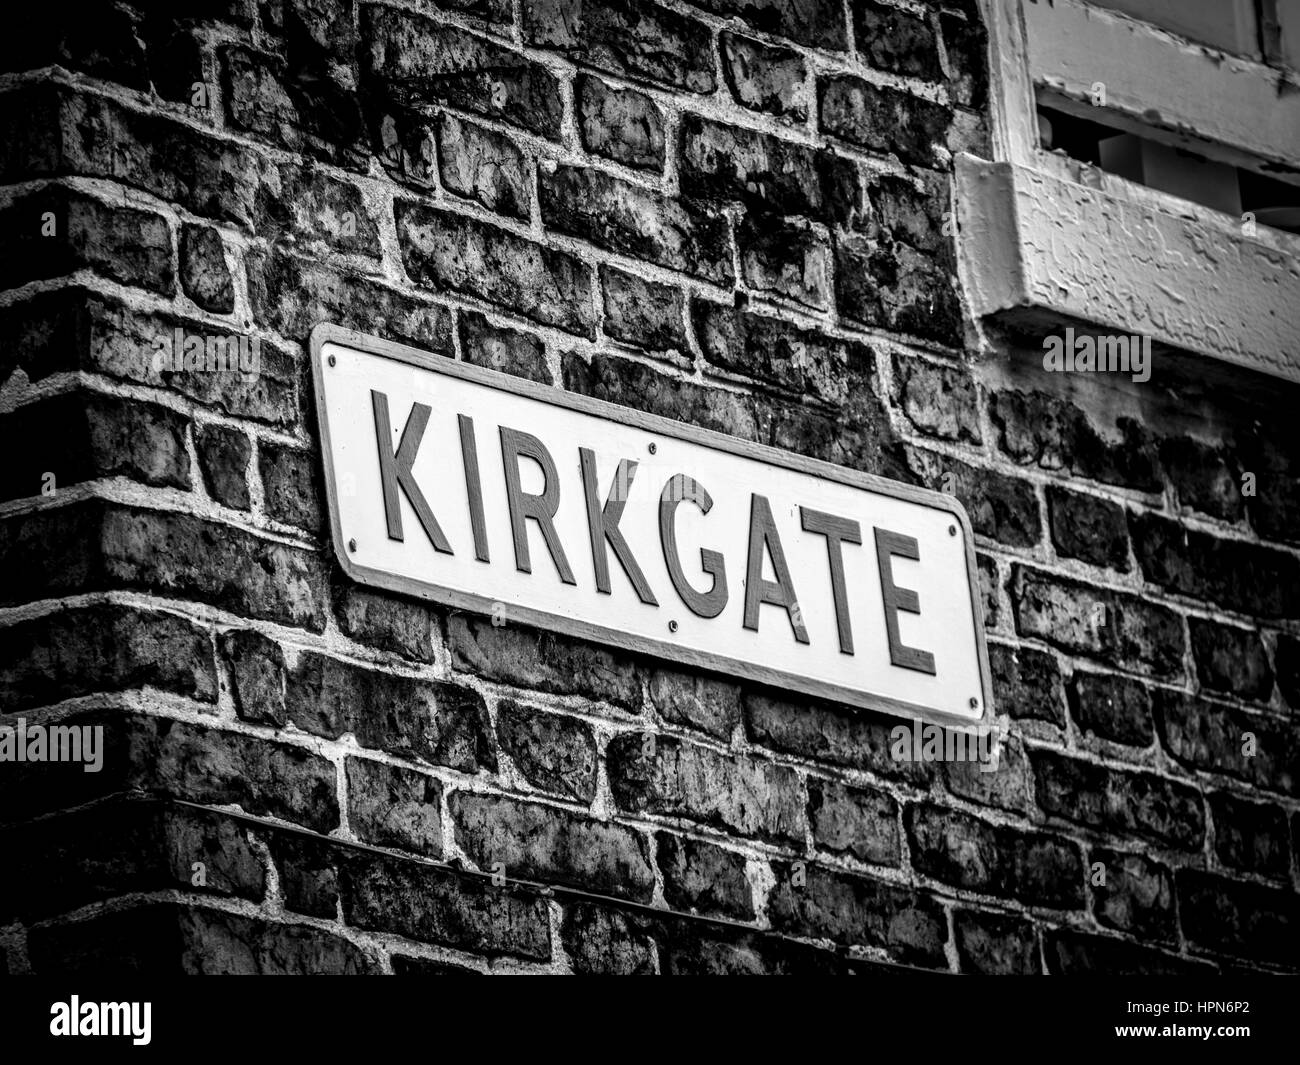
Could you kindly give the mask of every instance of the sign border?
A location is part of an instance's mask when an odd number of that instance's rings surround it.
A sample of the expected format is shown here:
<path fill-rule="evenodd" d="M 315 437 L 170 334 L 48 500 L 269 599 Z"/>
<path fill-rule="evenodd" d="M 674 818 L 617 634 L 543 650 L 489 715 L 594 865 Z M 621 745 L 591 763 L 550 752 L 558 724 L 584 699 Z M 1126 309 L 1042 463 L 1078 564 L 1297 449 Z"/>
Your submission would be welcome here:
<path fill-rule="evenodd" d="M 975 630 L 981 685 L 982 710 L 978 719 L 960 717 L 947 712 L 853 689 L 674 644 L 671 640 L 639 636 L 530 607 L 510 606 L 510 620 L 697 669 L 847 706 L 963 729 L 992 725 L 994 717 L 991 680 L 972 529 L 964 506 L 954 497 L 753 442 L 460 361 L 324 321 L 313 328 L 309 340 L 312 381 L 330 521 L 330 532 L 336 558 L 347 576 L 358 583 L 432 601 L 456 610 L 489 615 L 496 600 L 356 564 L 351 558 L 343 540 L 324 388 L 323 347 L 332 342 L 364 352 L 644 430 L 648 435 L 668 437 L 949 512 L 960 524 L 966 556 L 967 584 Z"/>

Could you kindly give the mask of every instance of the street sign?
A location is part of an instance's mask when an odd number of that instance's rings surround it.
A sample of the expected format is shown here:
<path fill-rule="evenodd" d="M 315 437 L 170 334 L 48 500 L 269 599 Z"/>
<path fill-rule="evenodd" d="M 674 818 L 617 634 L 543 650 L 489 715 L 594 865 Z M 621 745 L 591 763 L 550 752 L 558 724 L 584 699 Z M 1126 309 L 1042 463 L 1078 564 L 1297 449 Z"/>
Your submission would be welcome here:
<path fill-rule="evenodd" d="M 991 692 L 971 532 L 965 511 L 953 497 L 907 486 L 323 324 L 311 334 L 311 357 L 333 543 L 343 570 L 355 581 L 490 616 L 496 624 L 526 624 L 799 693 L 951 725 L 988 723 Z"/>

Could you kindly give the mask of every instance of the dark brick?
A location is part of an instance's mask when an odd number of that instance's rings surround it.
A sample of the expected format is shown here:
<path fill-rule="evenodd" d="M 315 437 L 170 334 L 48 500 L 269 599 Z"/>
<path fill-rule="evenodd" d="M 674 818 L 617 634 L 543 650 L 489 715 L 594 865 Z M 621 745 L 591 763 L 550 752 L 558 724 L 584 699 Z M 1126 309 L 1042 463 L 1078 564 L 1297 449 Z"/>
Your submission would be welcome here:
<path fill-rule="evenodd" d="M 911 178 L 893 174 L 879 174 L 872 177 L 868 191 L 869 199 L 874 211 L 871 221 L 861 228 L 867 236 L 877 235 L 876 228 L 881 227 L 889 245 L 900 243 L 921 252 L 932 253 L 938 264 L 955 273 L 953 222 L 949 208 L 952 197 L 949 178 L 946 174 L 930 172 Z"/>
<path fill-rule="evenodd" d="M 1093 565 L 1125 573 L 1130 569 L 1128 539 L 1124 510 L 1120 505 L 1092 496 L 1073 492 L 1050 484 L 1047 489 L 1047 499 L 1053 545 L 1060 557 L 1077 559 Z"/>
<path fill-rule="evenodd" d="M 131 12 L 109 5 L 56 3 L 43 4 L 27 13 L 21 38 L 7 39 L 0 46 L 0 70 L 8 72 L 32 70 L 56 64 L 68 70 L 115 82 L 146 93 L 150 90 L 149 64 L 144 45 L 137 34 Z"/>
<path fill-rule="evenodd" d="M 1181 506 L 1229 522 L 1241 521 L 1246 507 L 1241 492 L 1240 474 L 1225 451 L 1188 437 L 1161 440 L 1159 451 L 1161 463 Z"/>
<path fill-rule="evenodd" d="M 460 215 L 435 210 L 412 201 L 398 200 L 395 205 L 397 230 L 405 269 L 412 280 L 439 290 L 447 287 L 503 306 L 544 325 L 552 325 L 586 336 L 594 335 L 594 315 L 591 305 L 591 269 L 578 259 Z"/>
<path fill-rule="evenodd" d="M 1116 835 L 1141 838 L 1185 850 L 1199 851 L 1204 836 L 1205 824 L 1199 793 L 1190 787 L 1149 773 L 1117 770 L 1045 750 L 1031 750 L 1030 759 L 1037 786 L 1037 801 L 1046 814 Z"/>
<path fill-rule="evenodd" d="M 769 897 L 768 909 L 773 931 L 810 938 L 829 939 L 842 945 L 861 945 L 882 948 L 904 963 L 941 968 L 947 967 L 944 945 L 947 939 L 947 918 L 938 900 L 912 889 L 866 878 L 835 873 L 813 864 L 803 865 L 804 883 L 798 885 L 790 863 L 773 863 L 776 882 Z"/>
<path fill-rule="evenodd" d="M 900 242 L 889 246 L 860 233 L 840 233 L 835 242 L 836 281 L 836 305 L 841 315 L 855 322 L 957 347 L 963 344 L 963 329 L 953 270 L 937 263 L 933 253 L 918 251 Z"/>
<path fill-rule="evenodd" d="M 896 154 L 901 161 L 925 167 L 941 165 L 947 151 L 937 152 L 936 145 L 943 146 L 952 116 L 948 108 L 895 89 L 876 86 L 850 75 L 824 77 L 819 84 L 820 127 L 827 133 L 869 150 Z"/>
<path fill-rule="evenodd" d="M 847 30 L 843 6 L 834 0 L 695 0 L 697 6 L 719 14 L 737 16 L 757 30 L 777 36 L 785 37 L 800 44 L 842 51 L 847 48 Z"/>
<path fill-rule="evenodd" d="M 663 117 L 657 105 L 649 98 L 639 92 L 614 88 L 599 79 L 586 75 L 580 75 L 576 87 L 576 103 L 579 127 L 584 146 L 588 151 L 635 168 L 650 170 L 662 170 L 665 157 L 664 126 Z"/>
<path fill-rule="evenodd" d="M 1031 547 L 1039 543 L 1042 536 L 1042 524 L 1037 496 L 1032 484 L 994 470 L 974 467 L 944 454 L 909 448 L 910 465 L 924 484 L 954 495 L 967 511 L 974 532 L 1008 546 Z"/>
<path fill-rule="evenodd" d="M 1177 942 L 1177 927 L 1174 909 L 1174 889 L 1173 876 L 1168 868 L 1141 855 L 1102 849 L 1090 850 L 1088 876 L 1092 883 L 1093 905 L 1097 919 L 1104 926 L 1132 934 L 1144 942 L 1158 941 Z M 1105 884 L 1095 884 L 1093 867 L 1096 862 L 1104 867 Z"/>
<path fill-rule="evenodd" d="M 648 840 L 637 832 L 617 822 L 601 821 L 562 808 L 522 802 L 508 797 L 456 792 L 448 800 L 459 846 L 484 871 L 503 864 L 506 877 L 553 882 L 603 894 L 648 903 L 654 890 L 654 876 L 648 855 Z"/>
<path fill-rule="evenodd" d="M 737 228 L 737 239 L 744 282 L 755 292 L 766 292 L 792 300 L 816 310 L 828 310 L 831 305 L 831 250 L 828 237 L 822 230 L 802 220 L 782 220 L 750 214 L 743 218 Z"/>
<path fill-rule="evenodd" d="M 1292 795 L 1300 794 L 1300 737 L 1293 726 L 1275 718 L 1252 714 L 1233 707 L 1211 702 L 1182 693 L 1160 690 L 1154 693 L 1163 743 L 1176 760 L 1192 768 L 1235 777 L 1256 787 Z"/>
<path fill-rule="evenodd" d="M 443 103 L 502 120 L 554 140 L 559 140 L 562 111 L 557 78 L 545 67 L 508 48 L 439 21 L 394 8 L 366 4 L 361 11 L 362 40 L 367 42 L 359 57 L 363 81 L 373 85 L 389 106 L 401 108 Z"/>
<path fill-rule="evenodd" d="M 1257 960 L 1278 963 L 1295 970 L 1300 952 L 1300 900 L 1294 892 L 1242 882 L 1194 869 L 1181 869 L 1177 877 L 1180 916 L 1184 934 L 1191 943 L 1202 948 Z"/>
<path fill-rule="evenodd" d="M 598 759 L 594 735 L 589 725 L 577 719 L 558 715 L 510 700 L 502 700 L 497 709 L 497 735 L 502 749 L 512 760 L 527 781 L 539 789 L 588 804 L 595 798 Z"/>
<path fill-rule="evenodd" d="M 1300 617 L 1300 557 L 1246 541 L 1221 539 L 1158 516 L 1130 511 L 1129 522 L 1135 554 L 1145 579 L 1172 592 L 1213 602 L 1228 608 L 1261 617 Z"/>
<path fill-rule="evenodd" d="M 1209 796 L 1210 811 L 1214 826 L 1215 852 L 1220 862 L 1231 868 L 1276 879 L 1287 880 L 1290 867 L 1289 848 L 1287 838 L 1287 819 L 1284 811 L 1275 806 L 1253 802 L 1227 793 L 1217 793 Z"/>
<path fill-rule="evenodd" d="M 633 711 L 639 710 L 641 699 L 641 673 L 632 662 L 605 649 L 548 632 L 527 629 L 511 622 L 499 627 L 482 618 L 453 613 L 448 620 L 448 637 L 454 668 L 475 673 L 484 679 L 552 693 L 581 695 Z"/>
<path fill-rule="evenodd" d="M 1117 938 L 1093 935 L 1061 929 L 1044 931 L 1044 950 L 1049 972 L 1055 975 L 1085 974 L 1090 975 L 1167 976 L 1214 975 L 1213 967 L 1205 963 L 1168 954 Z"/>
<path fill-rule="evenodd" d="M 602 265 L 600 269 L 604 311 L 603 327 L 605 334 L 625 343 L 657 351 L 689 357 L 690 353 L 684 323 L 684 296 L 680 290 Z"/>
<path fill-rule="evenodd" d="M 715 87 L 710 30 L 703 23 L 645 0 L 523 0 L 524 37 L 532 45 L 560 50 L 574 60 L 631 77 L 662 82 L 695 93 L 711 93 Z"/>
<path fill-rule="evenodd" d="M 238 429 L 210 423 L 194 425 L 195 446 L 206 490 L 213 499 L 224 506 L 246 511 L 251 507 L 248 479 L 248 471 L 252 448 L 248 436 Z"/>
<path fill-rule="evenodd" d="M 988 47 L 987 34 L 981 14 L 973 11 L 968 15 L 941 13 L 940 22 L 948 63 L 952 76 L 949 86 L 950 97 L 958 104 L 979 112 L 986 107 L 988 96 Z"/>
<path fill-rule="evenodd" d="M 768 45 L 724 30 L 719 37 L 724 73 L 731 92 L 737 102 L 748 109 L 787 117 L 800 123 L 807 118 L 808 106 L 805 65 L 799 54 L 791 49 Z"/>
<path fill-rule="evenodd" d="M 857 51 L 875 68 L 897 74 L 932 80 L 942 79 L 937 42 L 931 23 L 923 17 L 867 0 L 859 0 L 853 6 L 854 33 Z"/>
<path fill-rule="evenodd" d="M 440 175 L 443 186 L 456 194 L 472 199 L 491 211 L 527 221 L 530 211 L 524 155 L 507 136 L 444 113 L 439 116 L 437 137 Z"/>
<path fill-rule="evenodd" d="M 554 172 L 541 174 L 539 193 L 543 223 L 550 229 L 575 236 L 604 248 L 718 282 L 729 283 L 733 277 L 726 216 L 710 212 L 688 200 L 672 199 L 593 169 L 559 166 Z"/>
<path fill-rule="evenodd" d="M 954 915 L 954 931 L 961 972 L 991 975 L 1038 975 L 1041 971 L 1037 939 L 1033 924 L 1018 918 L 970 910 L 958 910 Z"/>
<path fill-rule="evenodd" d="M 561 938 L 576 973 L 587 975 L 646 975 L 655 973 L 653 940 L 643 929 L 640 922 L 618 910 L 586 903 L 576 902 L 566 908 L 561 930 Z"/>
<path fill-rule="evenodd" d="M 943 764 L 944 778 L 949 792 L 973 803 L 992 808 L 1011 811 L 1029 817 L 1035 814 L 1034 788 L 1028 760 L 1022 743 L 1017 737 L 1003 734 L 996 749 L 996 760 L 982 761 L 973 758 L 945 760 Z"/>
<path fill-rule="evenodd" d="M 1017 631 L 1022 635 L 1040 638 L 1069 652 L 1090 656 L 1110 665 L 1164 679 L 1180 678 L 1185 648 L 1181 620 L 1172 610 L 1137 597 L 1032 570 L 1017 564 L 1012 567 L 1013 602 Z"/>
<path fill-rule="evenodd" d="M 1274 413 L 1261 420 L 1250 420 L 1238 433 L 1237 462 L 1244 470 L 1255 475 L 1253 496 L 1249 504 L 1250 521 L 1259 535 L 1267 539 L 1292 543 L 1300 542 L 1300 449 L 1292 434 L 1273 431 L 1279 419 L 1285 420 L 1289 413 L 1289 408 L 1284 412 Z"/>
<path fill-rule="evenodd" d="M 0 239 L 9 251 L 0 267 L 0 286 L 17 287 L 29 281 L 63 276 L 84 268 L 125 285 L 145 288 L 169 297 L 176 292 L 171 229 L 165 218 L 150 212 L 106 204 L 83 193 L 54 185 L 19 197 L 0 210 Z"/>
<path fill-rule="evenodd" d="M 746 874 L 747 861 L 744 855 L 709 843 L 661 831 L 657 836 L 657 861 L 663 876 L 665 901 L 674 909 L 747 921 L 753 920 L 755 916 L 751 890 Z"/>
<path fill-rule="evenodd" d="M 358 188 L 350 182 L 338 179 L 317 168 L 287 165 L 280 168 L 276 187 L 264 181 L 258 191 L 255 227 L 260 235 L 300 245 L 299 251 L 321 244 L 340 252 L 378 257 L 380 253 L 378 229 Z"/>
<path fill-rule="evenodd" d="M 291 912 L 333 920 L 337 919 L 339 912 L 339 878 L 334 845 L 328 841 L 290 832 L 268 831 L 263 833 L 269 851 L 278 871 L 281 894 L 286 908 Z"/>
<path fill-rule="evenodd" d="M 927 803 L 908 806 L 904 812 L 914 870 L 965 890 L 1017 899 L 1028 904 L 1067 909 L 1083 906 L 1083 862 L 1079 847 L 1064 838 L 1024 832 L 1007 826 L 991 825 L 972 816 Z"/>
<path fill-rule="evenodd" d="M 1273 677 L 1263 645 L 1257 632 L 1219 624 L 1213 620 L 1191 617 L 1189 621 L 1192 648 L 1201 685 L 1214 690 L 1234 694 L 1242 698 L 1267 702 L 1273 690 Z"/>
<path fill-rule="evenodd" d="M 979 584 L 982 602 L 982 612 L 985 630 L 991 630 L 998 628 L 1000 624 L 999 589 L 999 579 L 997 561 L 991 557 L 977 552 L 976 556 Z"/>
<path fill-rule="evenodd" d="M 285 699 L 285 663 L 282 649 L 277 642 L 253 630 L 234 630 L 222 634 L 220 641 L 221 652 L 228 666 L 233 683 L 233 696 L 237 715 L 243 720 L 283 727 L 288 721 Z"/>
<path fill-rule="evenodd" d="M 606 755 L 611 790 L 618 806 L 627 812 L 678 816 L 743 835 L 777 841 L 802 843 L 806 829 L 802 781 L 794 770 L 761 759 L 726 755 L 668 736 L 636 732 L 620 734 L 610 742 Z"/>
<path fill-rule="evenodd" d="M 341 631 L 351 638 L 390 653 L 423 662 L 434 662 L 433 645 L 437 628 L 432 612 L 423 604 L 342 582 L 334 586 L 334 612 Z"/>
<path fill-rule="evenodd" d="M 1293 711 L 1300 711 L 1300 639 L 1285 633 L 1279 633 L 1275 650 L 1275 660 L 1278 687 L 1285 701 Z"/>
<path fill-rule="evenodd" d="M 263 487 L 267 517 L 317 533 L 323 527 L 323 510 L 317 486 L 316 464 L 317 455 L 263 440 L 259 447 L 258 464 Z"/>
<path fill-rule="evenodd" d="M 485 316 L 473 311 L 462 310 L 459 314 L 461 347 L 465 361 L 545 384 L 551 384 L 551 376 L 542 342 L 530 334 L 492 324 Z"/>
<path fill-rule="evenodd" d="M 981 444 L 982 439 L 979 423 L 978 390 L 971 376 L 960 368 L 946 365 L 940 366 L 914 357 L 895 354 L 893 361 L 893 400 L 916 431 L 945 440 Z"/>
<path fill-rule="evenodd" d="M 1081 729 L 1087 730 L 1106 740 L 1147 748 L 1154 738 L 1150 697 L 1145 686 L 1139 682 L 1115 675 L 1075 672 L 1069 690 L 1071 713 Z"/>
<path fill-rule="evenodd" d="M 478 970 L 451 963 L 416 957 L 393 954 L 391 960 L 394 975 L 419 977 L 436 976 L 483 976 Z"/>
<path fill-rule="evenodd" d="M 407 850 L 436 858 L 442 855 L 442 832 L 440 812 L 441 786 L 436 779 L 415 771 L 371 760 L 350 757 L 346 760 L 349 824 L 356 837 L 370 844 Z"/>
<path fill-rule="evenodd" d="M 809 801 L 808 812 L 815 846 L 839 854 L 846 854 L 864 862 L 891 866 L 899 864 L 900 854 L 897 803 L 886 793 L 880 790 L 851 787 L 835 781 L 808 778 Z"/>
<path fill-rule="evenodd" d="M 179 248 L 180 276 L 184 292 L 201 308 L 219 314 L 230 314 L 234 308 L 234 291 L 232 279 L 224 257 L 223 243 L 218 232 L 211 227 L 185 223 L 181 229 Z"/>
<path fill-rule="evenodd" d="M 471 689 L 448 681 L 430 681 L 396 675 L 304 651 L 287 676 L 285 702 L 288 716 L 300 729 L 334 740 L 348 732 L 353 733 L 359 745 L 469 773 L 497 769 L 487 710 L 481 695 Z"/>
<path fill-rule="evenodd" d="M 1066 472 L 1100 482 L 1152 492 L 1162 491 L 1155 448 L 1147 428 L 1130 418 L 1118 417 L 1115 425 L 1122 439 L 1115 442 L 1096 430 L 1082 409 L 1066 400 L 1039 393 L 1004 391 L 990 396 L 990 418 L 999 431 L 998 443 L 1002 451 L 1019 464 Z"/>
<path fill-rule="evenodd" d="M 729 741 L 740 718 L 740 688 L 736 685 L 719 679 L 659 668 L 649 676 L 649 702 L 667 722 L 698 729 L 722 741 Z"/>

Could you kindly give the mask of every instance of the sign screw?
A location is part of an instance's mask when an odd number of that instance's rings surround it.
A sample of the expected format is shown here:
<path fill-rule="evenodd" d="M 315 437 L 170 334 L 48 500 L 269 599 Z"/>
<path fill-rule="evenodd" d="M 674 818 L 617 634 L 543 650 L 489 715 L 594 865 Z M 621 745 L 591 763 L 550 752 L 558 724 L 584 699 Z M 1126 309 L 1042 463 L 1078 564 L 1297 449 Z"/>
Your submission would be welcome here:
<path fill-rule="evenodd" d="M 977 708 L 979 704 L 979 700 L 975 697 L 970 697 L 969 704 L 972 709 Z"/>
<path fill-rule="evenodd" d="M 957 530 L 954 524 L 948 527 L 949 536 L 953 536 L 957 535 Z"/>
<path fill-rule="evenodd" d="M 650 454 L 656 454 L 657 450 L 657 443 L 651 442 L 648 446 L 648 450 Z"/>
<path fill-rule="evenodd" d="M 328 364 L 332 367 L 336 365 L 336 358 L 333 354 L 328 357 Z"/>
<path fill-rule="evenodd" d="M 675 620 L 670 620 L 668 624 L 669 631 L 674 634 L 678 629 L 678 622 Z"/>
<path fill-rule="evenodd" d="M 349 540 L 348 547 L 351 552 L 355 552 L 357 549 L 357 542 L 355 538 Z"/>

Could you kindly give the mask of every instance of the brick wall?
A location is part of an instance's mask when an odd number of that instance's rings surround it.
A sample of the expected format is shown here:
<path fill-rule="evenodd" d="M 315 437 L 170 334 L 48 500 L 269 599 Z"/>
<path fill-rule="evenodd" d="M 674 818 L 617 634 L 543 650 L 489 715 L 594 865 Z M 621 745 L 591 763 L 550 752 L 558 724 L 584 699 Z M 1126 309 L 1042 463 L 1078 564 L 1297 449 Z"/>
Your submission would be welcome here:
<path fill-rule="evenodd" d="M 31 12 L 36 29 L 0 39 L 0 385 L 0 711 L 34 721 L 104 725 L 105 768 L 0 765 L 0 969 L 250 971 L 840 972 L 896 964 L 959 972 L 1192 971 L 1297 968 L 1300 807 L 1300 458 L 1293 387 L 1249 381 L 1207 387 L 1202 367 L 1096 382 L 1043 374 L 1034 337 L 1010 332 L 982 348 L 956 280 L 950 177 L 954 152 L 989 155 L 984 32 L 975 0 L 586 0 L 216 0 L 46 3 Z M 975 527 L 997 707 L 1007 734 L 998 772 L 892 760 L 891 721 L 354 586 L 328 550 L 304 342 L 323 321 L 960 497 Z M 156 369 L 153 345 L 177 330 L 257 337 L 259 376 Z"/>

